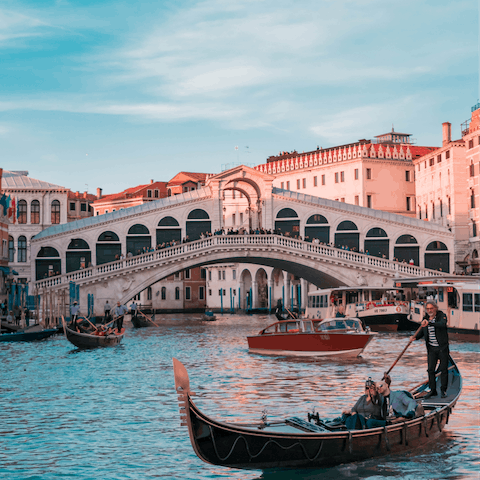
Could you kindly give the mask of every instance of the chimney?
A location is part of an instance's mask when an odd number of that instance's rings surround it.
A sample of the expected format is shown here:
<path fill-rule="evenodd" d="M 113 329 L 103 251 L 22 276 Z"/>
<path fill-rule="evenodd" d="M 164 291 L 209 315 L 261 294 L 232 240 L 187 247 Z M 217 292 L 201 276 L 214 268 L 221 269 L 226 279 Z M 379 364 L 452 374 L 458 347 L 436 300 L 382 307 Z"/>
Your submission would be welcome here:
<path fill-rule="evenodd" d="M 451 141 L 451 123 L 445 121 L 442 125 L 442 146 L 448 145 Z"/>
<path fill-rule="evenodd" d="M 150 184 L 153 184 L 154 182 L 154 181 L 152 178 L 150 181 Z"/>
<path fill-rule="evenodd" d="M 83 198 L 87 198 L 87 191 L 84 191 L 83 196 Z"/>
<path fill-rule="evenodd" d="M 102 196 L 102 188 L 98 188 L 97 186 L 97 199 L 100 199 Z"/>

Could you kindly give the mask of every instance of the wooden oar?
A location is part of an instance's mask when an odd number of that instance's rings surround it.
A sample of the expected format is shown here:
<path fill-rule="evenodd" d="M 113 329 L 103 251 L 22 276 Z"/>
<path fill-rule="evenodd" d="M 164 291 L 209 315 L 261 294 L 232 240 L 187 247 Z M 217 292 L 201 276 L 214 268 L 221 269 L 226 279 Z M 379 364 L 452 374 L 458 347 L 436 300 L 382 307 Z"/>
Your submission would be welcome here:
<path fill-rule="evenodd" d="M 297 319 L 297 317 L 285 307 L 285 309 L 289 315 L 290 315 L 292 319 Z"/>
<path fill-rule="evenodd" d="M 405 347 L 392 365 L 385 374 L 386 375 L 388 375 L 403 355 L 412 342 L 414 341 L 416 336 L 420 331 L 423 328 L 421 324 L 420 326 L 415 333 L 411 336 L 409 341 L 407 345 Z"/>
<path fill-rule="evenodd" d="M 98 329 L 93 323 L 88 320 L 88 318 L 84 317 L 78 317 L 81 318 L 85 319 L 92 327 L 94 327 L 95 330 L 99 330 Z"/>
<path fill-rule="evenodd" d="M 138 312 L 142 315 L 148 320 L 156 326 L 159 327 L 161 326 L 156 323 L 145 314 L 142 311 L 138 310 Z"/>
<path fill-rule="evenodd" d="M 105 328 L 108 324 L 109 325 L 114 322 L 118 320 L 117 319 L 124 316 L 123 314 L 121 315 L 120 315 L 117 317 L 111 320 L 111 321 L 104 325 Z"/>

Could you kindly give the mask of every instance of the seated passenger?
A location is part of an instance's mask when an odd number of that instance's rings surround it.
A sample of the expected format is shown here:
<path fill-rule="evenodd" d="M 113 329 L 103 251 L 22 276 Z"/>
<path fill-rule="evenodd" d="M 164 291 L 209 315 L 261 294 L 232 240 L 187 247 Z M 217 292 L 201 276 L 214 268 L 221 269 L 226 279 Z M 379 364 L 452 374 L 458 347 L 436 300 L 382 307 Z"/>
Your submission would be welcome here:
<path fill-rule="evenodd" d="M 386 423 L 382 417 L 381 402 L 380 396 L 378 395 L 377 388 L 374 381 L 370 378 L 365 381 L 365 394 L 360 397 L 350 411 L 343 411 L 344 417 L 348 416 L 345 420 L 345 424 L 348 430 L 355 429 L 372 428 L 385 425 Z"/>
<path fill-rule="evenodd" d="M 382 416 L 383 418 L 394 417 L 393 423 L 406 419 L 411 419 L 417 416 L 423 415 L 423 407 L 419 406 L 411 394 L 407 391 L 394 391 L 390 390 L 391 380 L 390 376 L 386 374 L 381 382 L 378 383 L 377 388 L 381 396 Z"/>

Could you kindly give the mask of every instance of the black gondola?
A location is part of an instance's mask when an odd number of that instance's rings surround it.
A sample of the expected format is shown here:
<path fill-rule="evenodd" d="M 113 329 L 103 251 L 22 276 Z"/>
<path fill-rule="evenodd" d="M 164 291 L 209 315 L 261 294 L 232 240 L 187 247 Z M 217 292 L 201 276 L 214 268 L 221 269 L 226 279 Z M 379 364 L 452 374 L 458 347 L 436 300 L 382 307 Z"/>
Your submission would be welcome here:
<path fill-rule="evenodd" d="M 462 387 L 462 378 L 454 361 L 450 358 L 447 398 L 433 397 L 427 400 L 421 400 L 428 385 L 427 381 L 409 391 L 423 407 L 425 412 L 422 416 L 381 427 L 359 430 L 346 430 L 344 426 L 325 423 L 319 420 L 318 416 L 309 416 L 308 420 L 295 417 L 269 423 L 265 422 L 237 425 L 216 421 L 203 414 L 192 401 L 188 374 L 182 363 L 173 358 L 176 391 L 179 399 L 182 424 L 188 427 L 190 439 L 194 450 L 198 457 L 208 463 L 232 468 L 265 470 L 280 468 L 317 468 L 330 467 L 345 463 L 359 461 L 389 454 L 413 451 L 429 442 L 433 442 L 440 436 L 459 397 Z"/>
<path fill-rule="evenodd" d="M 132 324 L 135 328 L 142 328 L 154 326 L 156 325 L 151 321 L 146 318 L 136 315 L 138 316 L 132 316 L 131 320 Z"/>
<path fill-rule="evenodd" d="M 101 347 L 118 345 L 121 341 L 125 332 L 125 327 L 121 331 L 115 330 L 114 332 L 104 335 L 95 335 L 88 333 L 80 333 L 69 328 L 64 320 L 62 318 L 64 332 L 67 340 L 77 347 L 83 349 L 87 349 Z"/>

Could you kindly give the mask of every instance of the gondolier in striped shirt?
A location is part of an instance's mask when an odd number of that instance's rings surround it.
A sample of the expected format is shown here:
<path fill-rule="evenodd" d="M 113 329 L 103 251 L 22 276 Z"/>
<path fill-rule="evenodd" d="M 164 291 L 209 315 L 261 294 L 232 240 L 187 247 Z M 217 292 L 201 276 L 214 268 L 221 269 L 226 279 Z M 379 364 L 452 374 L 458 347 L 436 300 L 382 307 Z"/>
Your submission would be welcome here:
<path fill-rule="evenodd" d="M 417 339 L 424 337 L 426 342 L 428 367 L 427 368 L 430 392 L 423 398 L 430 398 L 438 395 L 436 387 L 436 376 L 435 372 L 438 361 L 441 374 L 441 397 L 445 399 L 447 389 L 448 377 L 449 345 L 447 327 L 447 317 L 442 311 L 438 310 L 438 306 L 434 300 L 428 300 L 425 305 L 426 313 L 421 324 L 423 328 L 419 331 L 415 337 Z"/>

